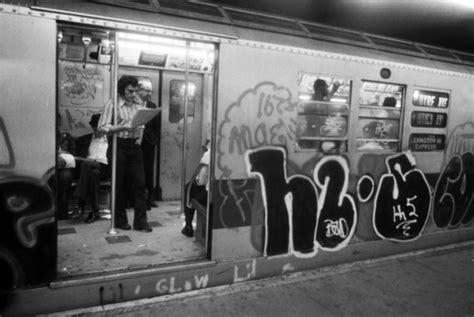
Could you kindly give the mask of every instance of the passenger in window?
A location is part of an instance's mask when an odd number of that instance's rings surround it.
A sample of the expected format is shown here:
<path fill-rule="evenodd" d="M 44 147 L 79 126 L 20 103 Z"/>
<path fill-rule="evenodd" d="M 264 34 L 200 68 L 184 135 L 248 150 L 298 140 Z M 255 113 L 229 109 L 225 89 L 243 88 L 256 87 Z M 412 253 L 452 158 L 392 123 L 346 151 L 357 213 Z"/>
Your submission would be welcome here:
<path fill-rule="evenodd" d="M 373 101 L 368 105 L 373 106 L 379 106 L 380 102 L 380 95 L 378 94 L 377 93 L 374 97 L 374 101 Z"/>
<path fill-rule="evenodd" d="M 330 101 L 333 96 L 337 91 L 340 86 L 339 82 L 335 81 L 330 92 L 326 81 L 322 79 L 316 79 L 313 85 L 314 91 L 313 95 L 311 99 L 314 101 Z M 338 141 L 324 141 L 319 144 L 320 146 L 319 150 L 326 154 L 336 154 L 344 149 L 344 142 Z M 308 135 L 315 135 L 314 130 L 319 131 L 321 128 L 318 123 L 316 118 L 317 116 L 310 115 L 306 117 L 306 124 L 308 132 Z M 308 110 L 310 109 L 306 109 L 305 112 Z"/>
<path fill-rule="evenodd" d="M 336 81 L 333 85 L 333 87 L 330 92 L 328 88 L 329 87 L 325 80 L 321 79 L 316 79 L 313 85 L 314 91 L 312 98 L 312 100 L 317 101 L 329 101 L 338 89 L 340 87 L 340 83 Z"/>
<path fill-rule="evenodd" d="M 147 210 L 149 210 L 153 207 L 159 207 L 155 202 L 154 195 L 154 188 L 153 184 L 155 155 L 155 149 L 157 149 L 158 156 L 157 160 L 159 163 L 161 123 L 161 113 L 160 113 L 145 125 L 141 147 L 143 156 L 145 173 L 145 181 L 147 192 Z M 143 104 L 141 104 L 147 108 L 157 108 L 157 105 L 151 101 L 152 86 L 151 79 L 143 77 L 139 79 L 139 89 L 138 94 Z M 159 177 L 159 172 L 156 172 L 157 176 Z M 159 184 L 159 179 L 157 179 L 157 184 Z"/>
<path fill-rule="evenodd" d="M 197 202 L 203 208 L 207 208 L 207 204 L 209 185 L 209 180 L 210 144 L 210 140 L 207 140 L 201 160 L 192 178 L 191 182 L 186 185 L 186 204 L 184 208 L 185 218 L 185 225 L 181 232 L 184 235 L 188 237 L 193 237 L 194 233 L 192 224 L 196 207 L 193 205 L 193 201 Z"/>
<path fill-rule="evenodd" d="M 131 179 L 134 195 L 134 217 L 133 226 L 134 230 L 151 233 L 152 229 L 147 220 L 146 192 L 143 160 L 143 156 L 140 145 L 143 131 L 143 127 L 135 127 L 131 126 L 132 119 L 138 110 L 143 108 L 139 103 L 137 94 L 138 90 L 138 78 L 131 76 L 122 76 L 118 82 L 117 88 L 118 92 L 117 109 L 117 123 L 113 121 L 114 104 L 110 99 L 105 105 L 99 121 L 98 129 L 109 134 L 116 134 L 117 138 L 115 183 L 116 187 L 115 198 L 115 227 L 124 230 L 132 229 L 128 222 L 124 197 L 126 189 L 125 178 L 127 172 L 131 175 Z"/>
<path fill-rule="evenodd" d="M 386 96 L 383 102 L 383 107 L 396 107 L 397 101 L 395 97 L 391 96 Z"/>
<path fill-rule="evenodd" d="M 107 156 L 108 143 L 106 134 L 96 129 L 101 114 L 93 114 L 89 123 L 94 132 L 78 138 L 76 143 L 78 148 L 76 160 L 79 164 L 80 171 L 76 189 L 73 196 L 78 199 L 79 217 L 84 213 L 85 205 L 88 197 L 90 200 L 91 206 L 91 210 L 84 223 L 92 223 L 100 219 L 99 204 L 99 197 L 100 181 L 110 177 Z"/>

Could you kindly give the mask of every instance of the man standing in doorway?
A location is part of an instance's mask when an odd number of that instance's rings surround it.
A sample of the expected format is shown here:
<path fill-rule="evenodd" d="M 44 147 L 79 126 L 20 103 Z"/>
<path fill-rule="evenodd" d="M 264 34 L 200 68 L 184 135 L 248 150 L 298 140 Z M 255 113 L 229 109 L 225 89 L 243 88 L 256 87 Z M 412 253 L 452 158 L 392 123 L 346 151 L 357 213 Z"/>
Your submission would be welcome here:
<path fill-rule="evenodd" d="M 117 105 L 116 109 L 117 113 L 117 122 L 114 122 L 114 105 L 111 99 L 105 104 L 98 126 L 99 130 L 112 134 L 117 133 L 116 164 L 116 168 L 115 183 L 116 187 L 115 198 L 115 227 L 124 230 L 132 229 L 128 222 L 125 201 L 125 192 L 127 189 L 125 179 L 127 172 L 131 177 L 133 190 L 134 204 L 134 217 L 133 226 L 134 230 L 145 232 L 153 231 L 147 221 L 146 206 L 146 194 L 143 159 L 140 143 L 143 131 L 143 126 L 139 127 L 132 127 L 131 122 L 133 117 L 139 109 L 143 108 L 140 104 L 137 96 L 138 88 L 138 78 L 124 75 L 119 79 L 117 87 L 118 93 Z"/>
<path fill-rule="evenodd" d="M 145 181 L 147 192 L 147 210 L 149 210 L 153 207 L 159 207 L 155 202 L 154 188 L 155 148 L 157 155 L 157 160 L 159 163 L 161 123 L 161 112 L 145 125 L 141 147 L 144 161 Z M 144 107 L 154 109 L 158 107 L 155 103 L 151 102 L 152 84 L 150 79 L 142 76 L 139 80 L 139 87 L 138 94 L 142 102 Z M 157 176 L 157 183 L 159 189 L 159 179 Z M 155 175 L 159 176 L 159 171 L 157 170 Z M 157 196 L 161 196 L 159 192 Z"/>

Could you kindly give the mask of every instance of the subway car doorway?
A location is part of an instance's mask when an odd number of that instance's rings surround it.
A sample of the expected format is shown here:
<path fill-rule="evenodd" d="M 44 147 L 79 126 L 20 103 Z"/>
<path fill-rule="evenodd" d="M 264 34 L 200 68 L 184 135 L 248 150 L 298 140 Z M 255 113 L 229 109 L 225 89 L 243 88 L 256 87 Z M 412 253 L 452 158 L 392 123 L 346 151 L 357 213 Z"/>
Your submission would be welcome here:
<path fill-rule="evenodd" d="M 191 179 L 203 155 L 203 147 L 211 137 L 211 117 L 214 91 L 215 45 L 146 35 L 84 28 L 61 24 L 58 29 L 58 83 L 57 87 L 58 103 L 58 146 L 63 141 L 62 136 L 68 134 L 73 142 L 88 136 L 92 131 L 90 124 L 92 115 L 103 113 L 104 104 L 109 100 L 117 100 L 117 82 L 122 75 L 135 76 L 140 82 L 139 90 L 146 95 L 143 105 L 161 109 L 160 114 L 154 118 L 154 126 L 151 132 L 143 135 L 142 142 L 148 142 L 150 146 L 144 160 L 148 161 L 145 171 L 149 209 L 147 213 L 148 222 L 152 229 L 149 233 L 133 230 L 122 230 L 111 225 L 112 212 L 113 177 L 101 179 L 99 193 L 100 219 L 92 222 L 86 222 L 91 206 L 87 200 L 83 214 L 78 206 L 76 191 L 81 163 L 72 170 L 73 178 L 67 193 L 67 204 L 58 220 L 58 280 L 98 274 L 127 271 L 187 261 L 207 259 L 207 211 L 196 212 L 193 219 L 194 235 L 189 237 L 181 233 L 184 223 L 185 186 Z M 128 223 L 132 224 L 134 217 L 133 195 L 126 194 Z M 65 191 L 57 192 L 58 204 L 63 197 Z M 132 191 L 134 182 L 126 181 Z M 109 138 L 109 147 L 113 146 L 113 138 Z M 113 160 L 108 165 L 113 173 Z M 56 173 L 61 174 L 59 165 Z"/>

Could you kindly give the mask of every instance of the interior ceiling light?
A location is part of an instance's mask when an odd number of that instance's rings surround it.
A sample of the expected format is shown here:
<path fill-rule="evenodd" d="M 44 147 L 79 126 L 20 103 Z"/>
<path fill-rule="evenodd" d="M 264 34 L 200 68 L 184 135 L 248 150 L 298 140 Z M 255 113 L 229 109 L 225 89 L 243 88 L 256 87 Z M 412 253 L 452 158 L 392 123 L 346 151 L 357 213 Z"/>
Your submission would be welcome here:
<path fill-rule="evenodd" d="M 474 1 L 472 0 L 452 0 L 453 3 L 456 3 L 461 6 L 467 7 L 473 9 L 474 9 Z"/>

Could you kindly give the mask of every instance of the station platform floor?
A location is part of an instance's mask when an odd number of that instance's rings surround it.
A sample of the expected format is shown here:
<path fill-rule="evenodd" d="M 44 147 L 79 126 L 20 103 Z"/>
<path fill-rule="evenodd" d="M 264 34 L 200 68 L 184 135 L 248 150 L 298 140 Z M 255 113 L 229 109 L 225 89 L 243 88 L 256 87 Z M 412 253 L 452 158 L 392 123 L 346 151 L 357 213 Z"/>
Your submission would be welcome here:
<path fill-rule="evenodd" d="M 382 258 L 334 266 L 277 277 L 205 289 L 191 292 L 64 312 L 59 312 L 50 316 L 223 316 L 410 316 L 474 316 L 474 241 Z"/>
<path fill-rule="evenodd" d="M 178 262 L 183 262 L 201 259 L 205 257 L 204 247 L 197 242 L 195 238 L 188 238 L 180 233 L 185 219 L 180 210 L 180 201 L 159 201 L 157 207 L 147 211 L 148 221 L 153 230 L 150 234 L 138 231 L 116 229 L 117 234 L 110 234 L 110 211 L 101 209 L 101 219 L 91 224 L 86 224 L 84 220 L 87 214 L 80 219 L 70 220 L 62 220 L 58 222 L 58 281 L 84 276 L 101 275 L 105 273 L 125 271 Z M 128 222 L 133 225 L 133 209 L 127 209 Z"/>

